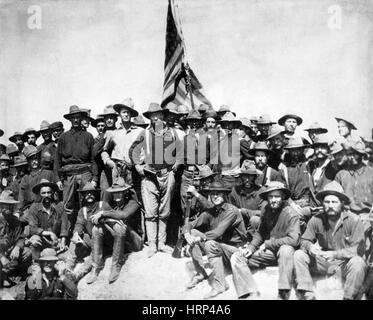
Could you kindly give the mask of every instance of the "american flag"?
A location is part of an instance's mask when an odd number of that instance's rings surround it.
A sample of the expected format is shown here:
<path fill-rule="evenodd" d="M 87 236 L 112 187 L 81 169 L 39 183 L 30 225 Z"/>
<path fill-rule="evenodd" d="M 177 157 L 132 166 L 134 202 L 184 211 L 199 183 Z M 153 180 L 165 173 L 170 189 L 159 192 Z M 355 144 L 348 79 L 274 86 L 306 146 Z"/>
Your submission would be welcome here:
<path fill-rule="evenodd" d="M 173 102 L 178 105 L 185 104 L 188 97 L 187 76 L 189 80 L 191 90 L 195 99 L 198 99 L 200 102 L 211 106 L 210 101 L 202 94 L 201 90 L 202 86 L 189 66 L 185 61 L 185 45 L 181 28 L 181 25 L 177 19 L 175 12 L 174 0 L 169 0 L 168 5 L 166 37 L 166 43 L 165 62 L 164 66 L 165 74 L 163 89 L 162 107 L 166 107 L 169 102 Z"/>

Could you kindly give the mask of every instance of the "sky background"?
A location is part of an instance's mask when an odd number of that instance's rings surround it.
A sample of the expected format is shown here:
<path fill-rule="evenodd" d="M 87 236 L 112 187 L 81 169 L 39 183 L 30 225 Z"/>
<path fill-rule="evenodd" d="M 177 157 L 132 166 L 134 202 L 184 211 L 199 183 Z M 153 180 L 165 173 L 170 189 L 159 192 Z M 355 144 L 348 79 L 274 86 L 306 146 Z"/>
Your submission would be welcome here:
<path fill-rule="evenodd" d="M 340 114 L 358 125 L 360 135 L 371 136 L 373 113 L 373 1 L 286 0 L 177 0 L 186 45 L 188 61 L 204 87 L 203 91 L 217 109 L 222 104 L 227 104 L 240 116 L 271 114 L 274 121 L 288 111 L 293 110 L 303 117 L 304 123 L 299 129 L 305 128 L 316 120 L 328 127 L 333 135 L 337 127 L 333 117 Z M 162 96 L 167 0 L 80 0 L 28 1 L 0 0 L 0 127 L 6 131 L 0 142 L 6 144 L 14 131 L 23 131 L 28 127 L 39 128 L 42 119 L 52 122 L 63 119 L 66 129 L 70 127 L 63 116 L 72 104 L 91 109 L 93 117 L 103 111 L 104 106 L 122 101 L 125 97 L 132 97 L 138 110 L 142 112 L 146 110 L 150 102 L 160 102 Z M 29 29 L 28 20 L 33 15 L 27 11 L 32 4 L 41 7 L 41 29 Z M 327 11 L 336 4 L 342 13 L 337 20 L 333 20 L 334 14 Z"/>

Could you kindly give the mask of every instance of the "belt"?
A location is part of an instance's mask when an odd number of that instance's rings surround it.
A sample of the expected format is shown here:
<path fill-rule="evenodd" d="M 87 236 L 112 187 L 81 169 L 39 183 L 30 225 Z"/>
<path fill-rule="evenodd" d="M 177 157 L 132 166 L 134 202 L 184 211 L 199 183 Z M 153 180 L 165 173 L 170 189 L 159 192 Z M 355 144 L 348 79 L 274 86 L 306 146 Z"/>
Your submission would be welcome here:
<path fill-rule="evenodd" d="M 77 168 L 72 168 L 67 170 L 63 172 L 64 174 L 64 175 L 68 176 L 82 174 L 87 172 L 91 172 L 91 165 L 86 165 L 88 166 Z"/>
<path fill-rule="evenodd" d="M 196 169 L 195 165 L 187 165 L 185 168 L 185 170 L 189 171 L 193 171 L 192 172 L 196 170 Z"/>

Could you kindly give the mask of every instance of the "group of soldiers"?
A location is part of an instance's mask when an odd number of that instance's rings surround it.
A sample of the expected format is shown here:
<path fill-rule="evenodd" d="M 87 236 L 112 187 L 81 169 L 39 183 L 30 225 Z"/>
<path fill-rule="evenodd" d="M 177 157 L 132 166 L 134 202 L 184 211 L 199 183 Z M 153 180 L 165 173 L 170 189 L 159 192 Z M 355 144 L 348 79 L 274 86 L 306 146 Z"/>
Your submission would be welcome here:
<path fill-rule="evenodd" d="M 66 132 L 62 123 L 42 121 L 39 130 L 30 128 L 22 132 L 15 132 L 9 139 L 11 144 L 0 147 L 0 287 L 12 286 L 20 279 L 26 279 L 25 299 L 76 299 L 78 295 L 77 284 L 85 275 L 88 285 L 95 282 L 104 266 L 104 256 L 112 255 L 109 284 L 118 279 L 127 254 L 145 249 L 148 259 L 158 252 L 173 254 L 175 244 L 181 239 L 183 246 L 182 255 L 192 258 L 194 273 L 185 290 L 190 290 L 209 278 L 211 289 L 204 298 L 210 299 L 228 290 L 225 271 L 231 271 L 238 299 L 258 299 L 260 293 L 250 270 L 279 265 L 278 298 L 288 300 L 293 287 L 299 299 L 315 299 L 313 275 L 340 275 L 344 288 L 344 299 L 373 298 L 373 247 L 372 243 L 373 209 L 373 140 L 354 135 L 355 125 L 343 117 L 336 118 L 339 135 L 335 137 L 328 136 L 328 130 L 316 122 L 307 127 L 308 138 L 300 134 L 298 127 L 304 121 L 297 113 L 289 112 L 275 122 L 267 115 L 239 118 L 225 104 L 217 110 L 203 104 L 196 108 L 170 103 L 163 108 L 158 103 L 151 103 L 142 117 L 136 109 L 132 98 L 126 98 L 123 102 L 108 106 L 95 118 L 91 118 L 91 110 L 72 105 L 64 116 L 72 125 Z M 90 125 L 98 132 L 95 138 L 87 129 Z M 36 143 L 41 135 L 42 143 Z M 206 256 L 210 267 L 206 267 Z"/>

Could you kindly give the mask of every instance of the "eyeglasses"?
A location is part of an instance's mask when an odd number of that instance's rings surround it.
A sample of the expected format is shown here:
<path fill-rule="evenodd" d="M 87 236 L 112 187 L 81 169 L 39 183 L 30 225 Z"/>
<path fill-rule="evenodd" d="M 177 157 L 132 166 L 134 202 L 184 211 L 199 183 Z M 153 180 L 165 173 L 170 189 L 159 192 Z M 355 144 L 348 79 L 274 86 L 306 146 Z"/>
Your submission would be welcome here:
<path fill-rule="evenodd" d="M 96 126 L 97 128 L 101 127 L 105 127 L 105 125 L 103 123 L 102 125 L 98 125 Z"/>
<path fill-rule="evenodd" d="M 207 123 L 216 123 L 216 121 L 210 120 L 208 121 L 205 122 Z"/>

